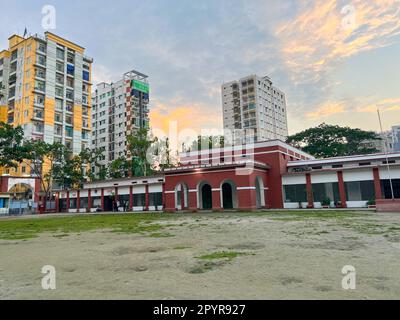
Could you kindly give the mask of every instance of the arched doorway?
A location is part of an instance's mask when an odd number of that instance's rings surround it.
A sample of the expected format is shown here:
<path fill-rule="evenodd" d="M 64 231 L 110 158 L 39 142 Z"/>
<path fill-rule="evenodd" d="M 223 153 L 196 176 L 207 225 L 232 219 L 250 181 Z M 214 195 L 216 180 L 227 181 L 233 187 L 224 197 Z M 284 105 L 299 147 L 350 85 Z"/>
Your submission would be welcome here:
<path fill-rule="evenodd" d="M 203 182 L 199 184 L 198 189 L 198 204 L 200 209 L 207 210 L 211 210 L 212 208 L 212 188 L 210 184 L 206 182 Z"/>
<path fill-rule="evenodd" d="M 34 193 L 32 188 L 29 184 L 19 183 L 11 187 L 8 192 L 10 196 L 9 209 L 9 214 L 21 214 L 33 211 L 32 204 L 33 206 L 33 195 Z"/>
<path fill-rule="evenodd" d="M 256 202 L 257 208 L 261 208 L 265 207 L 265 190 L 263 181 L 261 177 L 257 177 L 255 182 L 256 190 Z"/>
<path fill-rule="evenodd" d="M 237 193 L 237 189 L 235 184 L 231 181 L 224 181 L 221 185 L 221 202 L 223 209 L 228 209 L 226 210 L 238 208 Z"/>
<path fill-rule="evenodd" d="M 187 185 L 184 183 L 179 183 L 175 188 L 175 208 L 178 210 L 183 210 L 189 206 L 188 201 L 188 190 L 189 192 Z"/>

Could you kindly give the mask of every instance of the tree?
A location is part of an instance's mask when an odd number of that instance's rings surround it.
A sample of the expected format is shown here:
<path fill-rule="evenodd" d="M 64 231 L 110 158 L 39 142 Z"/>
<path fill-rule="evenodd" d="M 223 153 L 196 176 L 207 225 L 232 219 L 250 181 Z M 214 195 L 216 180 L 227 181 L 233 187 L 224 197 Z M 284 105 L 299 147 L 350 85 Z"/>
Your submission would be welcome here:
<path fill-rule="evenodd" d="M 39 179 L 43 198 L 43 207 L 46 208 L 46 201 L 50 196 L 53 190 L 54 176 L 65 168 L 65 160 L 64 158 L 66 153 L 64 145 L 57 143 L 49 144 L 41 140 L 31 140 L 24 143 L 24 161 L 28 166 L 32 175 Z"/>
<path fill-rule="evenodd" d="M 317 127 L 308 129 L 292 136 L 288 137 L 287 142 L 295 147 L 299 148 L 308 153 L 318 158 L 327 158 L 332 157 L 374 153 L 379 151 L 375 148 L 368 147 L 362 142 L 381 139 L 377 133 L 370 131 L 364 131 L 360 129 L 355 129 L 347 127 L 334 126 L 323 123 Z"/>
<path fill-rule="evenodd" d="M 131 175 L 136 176 L 146 176 L 152 173 L 152 165 L 147 158 L 147 154 L 151 146 L 158 140 L 150 137 L 148 128 L 141 128 L 133 135 L 127 136 L 128 146 L 128 151 L 131 157 L 130 166 L 130 171 Z"/>
<path fill-rule="evenodd" d="M 115 179 L 123 178 L 127 176 L 129 171 L 130 165 L 126 158 L 124 156 L 113 161 L 109 166 L 109 170 L 108 174 L 110 178 Z"/>
<path fill-rule="evenodd" d="M 188 151 L 196 151 L 210 149 L 216 148 L 220 148 L 224 147 L 225 140 L 224 136 L 203 136 L 199 135 L 196 140 L 193 141 Z"/>
<path fill-rule="evenodd" d="M 174 155 L 174 151 L 171 150 L 169 138 L 164 139 L 157 139 L 153 144 L 152 148 L 154 151 L 152 154 L 153 169 L 161 170 L 162 171 L 165 169 L 175 167 L 179 164 L 178 156 L 178 152 L 176 149 L 176 155 Z"/>
<path fill-rule="evenodd" d="M 104 168 L 100 163 L 101 160 L 103 156 L 103 152 L 99 149 L 84 149 L 79 155 L 82 160 L 83 164 L 91 167 L 87 174 L 88 178 L 92 181 L 98 180 L 102 180 L 106 179 L 107 173 L 107 169 Z M 92 168 L 96 169 L 93 172 Z"/>
<path fill-rule="evenodd" d="M 18 164 L 22 163 L 24 156 L 24 149 L 22 145 L 24 133 L 22 127 L 17 127 L 15 128 L 11 125 L 1 122 L 0 123 L 0 166 L 8 168 L 17 168 Z"/>

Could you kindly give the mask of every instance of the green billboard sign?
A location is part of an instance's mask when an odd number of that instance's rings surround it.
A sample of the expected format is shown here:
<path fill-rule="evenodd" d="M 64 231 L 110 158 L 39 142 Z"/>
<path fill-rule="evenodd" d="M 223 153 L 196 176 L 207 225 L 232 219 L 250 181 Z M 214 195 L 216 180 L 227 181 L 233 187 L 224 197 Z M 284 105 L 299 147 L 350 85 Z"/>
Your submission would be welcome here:
<path fill-rule="evenodd" d="M 149 92 L 149 85 L 146 83 L 136 80 L 132 80 L 132 87 L 137 90 L 148 94 Z"/>

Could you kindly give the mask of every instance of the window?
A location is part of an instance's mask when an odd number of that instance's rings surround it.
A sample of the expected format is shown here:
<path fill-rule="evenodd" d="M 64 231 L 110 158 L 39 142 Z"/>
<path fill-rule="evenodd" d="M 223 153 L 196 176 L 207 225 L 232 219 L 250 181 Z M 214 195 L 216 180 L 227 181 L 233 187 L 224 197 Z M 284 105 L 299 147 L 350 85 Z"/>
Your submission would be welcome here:
<path fill-rule="evenodd" d="M 64 83 L 64 76 L 59 74 L 56 74 L 56 83 L 60 85 L 63 85 Z"/>
<path fill-rule="evenodd" d="M 44 106 L 44 99 L 45 99 L 43 95 L 35 94 L 34 99 L 34 104 L 41 106 Z"/>
<path fill-rule="evenodd" d="M 296 203 L 303 202 L 307 202 L 307 197 L 306 184 L 301 184 L 303 185 L 288 185 L 284 186 L 285 202 L 292 202 Z"/>
<path fill-rule="evenodd" d="M 65 96 L 64 95 L 64 91 L 63 88 L 59 87 L 56 87 L 55 90 L 55 95 L 61 97 Z"/>
<path fill-rule="evenodd" d="M 56 69 L 59 73 L 60 72 L 64 73 L 64 64 L 60 62 L 57 62 L 56 65 Z"/>
<path fill-rule="evenodd" d="M 73 65 L 67 64 L 67 74 L 68 74 L 73 76 L 74 74 L 74 67 Z"/>
<path fill-rule="evenodd" d="M 90 76 L 89 72 L 84 70 L 83 73 L 82 77 L 84 81 L 88 81 L 90 80 Z"/>
<path fill-rule="evenodd" d="M 44 127 L 43 123 L 35 122 L 33 123 L 34 127 L 34 132 L 39 133 L 43 133 L 44 131 Z"/>
<path fill-rule="evenodd" d="M 66 92 L 66 98 L 70 100 L 74 100 L 74 91 L 69 89 L 67 89 Z"/>
<path fill-rule="evenodd" d="M 133 206 L 136 207 L 145 207 L 145 194 L 134 194 L 133 197 Z"/>
<path fill-rule="evenodd" d="M 66 102 L 66 111 L 71 112 L 73 112 L 73 103 L 69 102 Z"/>
<path fill-rule="evenodd" d="M 65 57 L 64 50 L 63 50 L 59 48 L 57 48 L 57 54 L 56 52 L 57 59 L 64 60 Z"/>
<path fill-rule="evenodd" d="M 46 58 L 45 56 L 37 55 L 36 59 L 36 63 L 44 66 L 46 65 Z M 28 61 L 27 64 L 29 64 Z"/>
<path fill-rule="evenodd" d="M 60 136 L 62 136 L 62 126 L 60 125 L 55 125 L 54 130 L 54 134 Z"/>
<path fill-rule="evenodd" d="M 67 58 L 67 62 L 71 64 L 74 64 L 75 62 L 75 57 L 73 53 L 69 52 L 68 51 Z"/>
<path fill-rule="evenodd" d="M 69 115 L 66 115 L 65 120 L 67 124 L 72 125 L 73 123 L 73 117 Z"/>
<path fill-rule="evenodd" d="M 89 110 L 88 112 L 88 107 L 83 106 L 82 109 L 82 115 L 84 116 L 88 116 Z"/>
<path fill-rule="evenodd" d="M 39 51 L 43 53 L 46 53 L 46 45 L 42 43 L 39 43 L 38 48 L 37 47 L 38 51 Z"/>
<path fill-rule="evenodd" d="M 55 113 L 54 119 L 56 123 L 57 122 L 62 123 L 63 120 L 62 115 L 61 113 Z"/>
<path fill-rule="evenodd" d="M 56 105 L 55 109 L 61 111 L 63 110 L 63 100 L 57 99 L 56 100 Z"/>
<path fill-rule="evenodd" d="M 36 90 L 44 92 L 45 90 L 45 83 L 44 81 L 36 80 L 35 83 L 35 90 Z"/>
<path fill-rule="evenodd" d="M 65 131 L 66 138 L 67 137 L 72 138 L 73 136 L 73 128 L 71 127 L 66 126 Z"/>
<path fill-rule="evenodd" d="M 74 86 L 74 79 L 69 77 L 67 77 L 67 86 L 73 88 Z"/>
<path fill-rule="evenodd" d="M 84 104 L 88 104 L 89 99 L 88 98 L 86 95 L 83 95 L 82 98 L 82 103 Z"/>
<path fill-rule="evenodd" d="M 41 119 L 43 119 L 43 110 L 41 109 L 34 109 L 34 118 Z"/>
<path fill-rule="evenodd" d="M 338 183 L 322 183 L 318 184 L 313 184 L 312 187 L 314 199 L 315 202 L 322 202 L 326 199 L 328 198 L 332 201 L 336 202 L 340 201 L 339 191 L 339 187 Z"/>
<path fill-rule="evenodd" d="M 392 199 L 392 192 L 391 185 L 389 180 L 382 180 L 381 182 L 382 194 L 384 199 Z M 398 199 L 400 198 L 400 179 L 393 179 L 392 182 L 393 189 L 394 195 L 395 198 Z"/>
<path fill-rule="evenodd" d="M 375 198 L 375 194 L 374 183 L 373 181 L 357 181 L 355 182 L 345 182 L 346 195 L 347 201 L 368 201 Z"/>

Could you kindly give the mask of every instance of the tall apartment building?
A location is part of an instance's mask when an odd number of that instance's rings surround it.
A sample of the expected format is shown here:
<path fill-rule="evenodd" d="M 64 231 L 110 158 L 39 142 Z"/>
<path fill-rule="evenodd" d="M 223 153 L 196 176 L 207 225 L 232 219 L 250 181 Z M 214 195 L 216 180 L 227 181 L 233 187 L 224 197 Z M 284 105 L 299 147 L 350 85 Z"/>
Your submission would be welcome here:
<path fill-rule="evenodd" d="M 22 126 L 25 139 L 40 139 L 48 143 L 61 142 L 75 154 L 79 154 L 81 150 L 90 147 L 90 137 L 91 79 L 92 59 L 84 55 L 84 48 L 68 40 L 62 38 L 50 32 L 46 32 L 44 37 L 37 35 L 26 37 L 14 35 L 9 38 L 9 49 L 0 52 L 0 86 L 3 97 L 0 102 L 0 120 L 16 126 Z M 28 168 L 22 167 L 7 173 L 14 175 L 29 175 Z"/>
<path fill-rule="evenodd" d="M 92 118 L 93 128 L 91 146 L 92 149 L 99 149 L 103 151 L 103 158 L 100 164 L 105 167 L 111 162 L 119 158 L 124 157 L 129 159 L 129 155 L 127 151 L 127 136 L 135 133 L 135 131 L 141 128 L 149 128 L 149 89 L 148 76 L 133 69 L 132 71 L 125 73 L 122 79 L 114 83 L 102 83 L 98 84 L 96 89 L 92 96 Z"/>
<path fill-rule="evenodd" d="M 239 129 L 245 130 L 247 139 L 253 139 L 256 141 L 263 141 L 273 139 L 278 139 L 285 141 L 288 135 L 287 117 L 286 108 L 286 100 L 285 95 L 282 91 L 275 87 L 269 77 L 259 77 L 256 75 L 251 75 L 238 80 L 222 84 L 222 94 L 223 116 L 224 129 L 234 130 Z"/>

